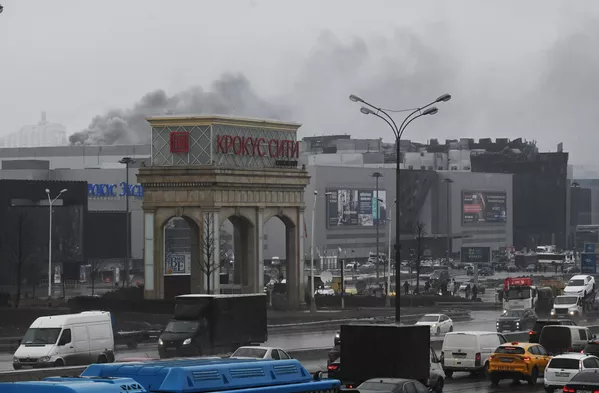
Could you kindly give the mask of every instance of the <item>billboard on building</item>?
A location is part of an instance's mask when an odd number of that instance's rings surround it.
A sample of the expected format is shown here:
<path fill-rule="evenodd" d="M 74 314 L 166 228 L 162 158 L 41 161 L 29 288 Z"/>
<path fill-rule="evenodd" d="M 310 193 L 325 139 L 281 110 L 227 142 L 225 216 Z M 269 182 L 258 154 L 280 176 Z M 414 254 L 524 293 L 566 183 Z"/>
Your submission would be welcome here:
<path fill-rule="evenodd" d="M 507 222 L 507 193 L 499 191 L 462 191 L 462 212 L 463 224 L 467 225 L 472 224 L 501 224 Z"/>
<path fill-rule="evenodd" d="M 376 190 L 370 189 L 352 189 L 330 188 L 326 190 L 327 194 L 327 228 L 342 227 L 373 227 L 376 225 L 384 225 L 387 219 L 386 190 L 378 190 L 378 197 L 380 201 L 377 208 L 377 194 Z"/>

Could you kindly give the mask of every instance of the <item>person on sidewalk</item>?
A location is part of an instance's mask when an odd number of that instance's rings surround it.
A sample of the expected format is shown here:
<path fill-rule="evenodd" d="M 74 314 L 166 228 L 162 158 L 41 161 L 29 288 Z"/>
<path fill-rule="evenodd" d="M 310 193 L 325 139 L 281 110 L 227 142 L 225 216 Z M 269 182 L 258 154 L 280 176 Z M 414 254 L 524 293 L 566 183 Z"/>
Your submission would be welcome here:
<path fill-rule="evenodd" d="M 404 294 L 407 295 L 409 294 L 409 289 L 410 285 L 407 280 L 406 280 L 403 285 L 404 289 Z"/>

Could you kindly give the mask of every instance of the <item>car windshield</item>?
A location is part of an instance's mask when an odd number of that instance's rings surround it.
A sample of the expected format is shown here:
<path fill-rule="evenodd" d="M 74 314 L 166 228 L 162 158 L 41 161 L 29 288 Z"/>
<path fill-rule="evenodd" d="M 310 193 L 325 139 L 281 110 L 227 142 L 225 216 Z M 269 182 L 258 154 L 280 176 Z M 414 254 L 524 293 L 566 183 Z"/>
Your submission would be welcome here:
<path fill-rule="evenodd" d="M 582 371 L 577 374 L 571 379 L 572 382 L 585 383 L 592 383 L 596 384 L 599 383 L 599 375 L 597 372 L 593 371 Z"/>
<path fill-rule="evenodd" d="M 519 317 L 522 315 L 523 311 L 521 310 L 508 310 L 501 316 L 508 317 Z"/>
<path fill-rule="evenodd" d="M 31 328 L 27 330 L 27 331 L 22 340 L 22 344 L 55 344 L 57 341 L 59 336 L 62 329 L 60 328 Z"/>
<path fill-rule="evenodd" d="M 510 289 L 507 291 L 507 295 L 508 299 L 526 299 L 530 298 L 531 292 L 529 288 L 520 288 L 518 289 Z"/>
<path fill-rule="evenodd" d="M 576 286 L 574 287 L 584 286 L 584 280 L 580 279 L 574 279 L 576 280 L 571 280 L 568 282 L 568 286 Z"/>
<path fill-rule="evenodd" d="M 266 355 L 267 351 L 266 349 L 258 348 L 253 348 L 241 347 L 236 350 L 231 356 L 232 357 L 237 357 L 258 358 L 262 358 Z"/>
<path fill-rule="evenodd" d="M 378 382 L 365 382 L 358 386 L 357 390 L 374 391 L 389 392 L 394 390 L 397 386 L 397 385 L 392 383 Z"/>
<path fill-rule="evenodd" d="M 520 347 L 508 346 L 499 346 L 495 351 L 495 353 L 502 354 L 524 354 L 525 352 L 524 348 Z"/>
<path fill-rule="evenodd" d="M 595 342 L 589 342 L 585 347 L 583 352 L 588 354 L 592 354 L 595 355 L 599 354 L 599 343 Z"/>
<path fill-rule="evenodd" d="M 439 318 L 439 316 L 437 315 L 425 315 L 418 321 L 421 322 L 438 322 Z"/>
<path fill-rule="evenodd" d="M 193 321 L 172 320 L 168 324 L 163 332 L 172 333 L 195 333 L 199 326 L 199 321 Z"/>
<path fill-rule="evenodd" d="M 556 297 L 554 301 L 554 304 L 562 305 L 569 304 L 576 304 L 578 298 L 573 296 L 558 296 L 560 297 Z"/>
<path fill-rule="evenodd" d="M 578 359 L 564 358 L 553 358 L 547 367 L 549 368 L 556 369 L 561 369 L 578 370 L 580 366 L 580 362 Z"/>

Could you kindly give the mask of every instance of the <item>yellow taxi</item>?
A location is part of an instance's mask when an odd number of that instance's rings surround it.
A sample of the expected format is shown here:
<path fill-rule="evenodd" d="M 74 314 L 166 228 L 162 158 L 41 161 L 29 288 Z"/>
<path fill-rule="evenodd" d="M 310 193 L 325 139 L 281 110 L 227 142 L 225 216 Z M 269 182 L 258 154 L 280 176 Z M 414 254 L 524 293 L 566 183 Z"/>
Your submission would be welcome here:
<path fill-rule="evenodd" d="M 498 385 L 499 381 L 503 379 L 511 379 L 515 381 L 525 380 L 530 385 L 535 385 L 539 377 L 543 375 L 546 367 L 551 358 L 543 346 L 535 343 L 521 342 L 512 342 L 503 344 L 496 348 L 489 358 L 488 369 L 489 377 L 493 385 Z"/>

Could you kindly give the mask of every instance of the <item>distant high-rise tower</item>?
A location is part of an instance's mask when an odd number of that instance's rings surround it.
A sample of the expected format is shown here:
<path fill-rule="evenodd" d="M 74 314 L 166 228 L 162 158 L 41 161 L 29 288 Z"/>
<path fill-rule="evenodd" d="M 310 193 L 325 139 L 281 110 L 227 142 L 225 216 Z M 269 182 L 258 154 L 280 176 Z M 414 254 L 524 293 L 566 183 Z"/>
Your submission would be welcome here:
<path fill-rule="evenodd" d="M 22 127 L 19 131 L 12 133 L 0 138 L 0 147 L 35 147 L 58 146 L 63 146 L 67 145 L 66 128 L 64 125 L 57 123 L 51 123 L 47 121 L 45 110 L 41 115 L 41 121 L 36 125 L 27 125 Z"/>

